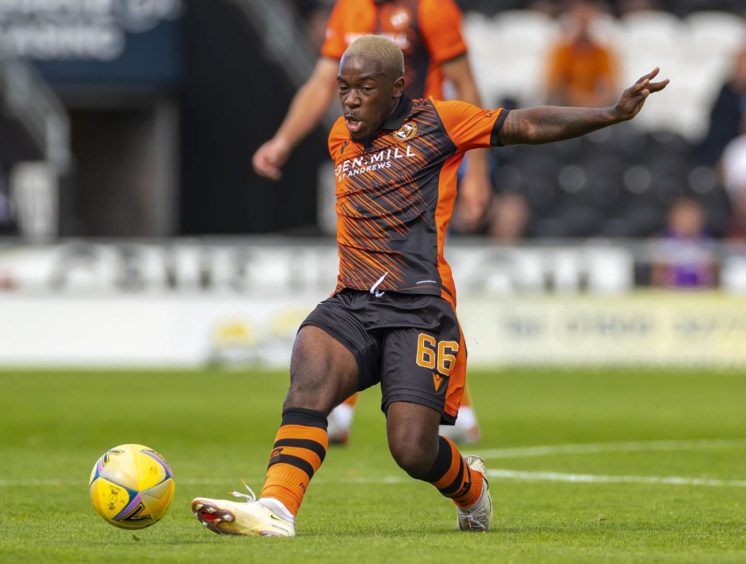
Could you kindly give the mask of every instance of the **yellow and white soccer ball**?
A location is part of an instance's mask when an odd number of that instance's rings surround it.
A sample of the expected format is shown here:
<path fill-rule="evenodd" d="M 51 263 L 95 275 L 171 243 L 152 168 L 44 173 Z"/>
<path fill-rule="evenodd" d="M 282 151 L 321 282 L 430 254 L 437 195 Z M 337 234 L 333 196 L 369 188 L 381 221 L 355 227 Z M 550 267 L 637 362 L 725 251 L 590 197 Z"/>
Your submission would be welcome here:
<path fill-rule="evenodd" d="M 141 529 L 152 525 L 162 518 L 168 509 L 174 496 L 175 484 L 171 470 L 163 457 L 153 449 L 139 444 L 123 444 L 110 449 L 101 456 L 93 467 L 89 482 L 89 491 L 95 509 L 106 521 L 115 526 L 127 529 Z"/>

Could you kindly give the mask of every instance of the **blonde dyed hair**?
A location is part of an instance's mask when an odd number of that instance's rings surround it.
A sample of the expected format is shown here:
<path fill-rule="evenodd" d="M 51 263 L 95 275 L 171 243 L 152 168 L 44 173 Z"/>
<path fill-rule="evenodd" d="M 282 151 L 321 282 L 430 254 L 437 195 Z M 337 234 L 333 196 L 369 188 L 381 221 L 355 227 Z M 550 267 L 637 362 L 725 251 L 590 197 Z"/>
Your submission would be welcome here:
<path fill-rule="evenodd" d="M 370 60 L 381 61 L 385 74 L 395 79 L 404 76 L 404 57 L 400 48 L 392 41 L 384 37 L 375 35 L 366 35 L 359 38 L 352 42 L 343 54 L 343 58 L 350 56 L 359 56 Z"/>

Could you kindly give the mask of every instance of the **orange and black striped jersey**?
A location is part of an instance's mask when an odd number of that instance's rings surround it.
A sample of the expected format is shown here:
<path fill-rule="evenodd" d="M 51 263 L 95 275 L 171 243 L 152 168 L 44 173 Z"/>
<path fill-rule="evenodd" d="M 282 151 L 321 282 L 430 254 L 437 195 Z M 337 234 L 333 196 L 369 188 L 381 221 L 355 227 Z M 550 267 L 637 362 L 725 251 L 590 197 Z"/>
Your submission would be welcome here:
<path fill-rule="evenodd" d="M 349 288 L 374 292 L 397 292 L 441 295 L 455 306 L 456 298 L 451 271 L 443 256 L 444 241 L 457 196 L 457 171 L 466 150 L 497 145 L 499 129 L 508 113 L 504 109 L 486 110 L 462 101 L 411 100 L 404 96 L 392 115 L 372 140 L 366 145 L 352 141 L 343 118 L 336 120 L 329 137 L 329 151 L 335 165 L 337 229 L 339 271 L 336 292 Z"/>
<path fill-rule="evenodd" d="M 383 2 L 372 0 L 338 0 L 327 23 L 326 36 L 321 52 L 323 56 L 339 60 L 347 47 L 358 37 L 371 34 L 383 35 L 396 43 L 403 51 L 405 60 L 407 95 L 413 98 L 426 98 L 432 96 L 439 99 L 443 98 L 443 78 L 440 65 L 466 54 L 467 46 L 461 32 L 462 14 L 454 0 L 390 0 Z"/>

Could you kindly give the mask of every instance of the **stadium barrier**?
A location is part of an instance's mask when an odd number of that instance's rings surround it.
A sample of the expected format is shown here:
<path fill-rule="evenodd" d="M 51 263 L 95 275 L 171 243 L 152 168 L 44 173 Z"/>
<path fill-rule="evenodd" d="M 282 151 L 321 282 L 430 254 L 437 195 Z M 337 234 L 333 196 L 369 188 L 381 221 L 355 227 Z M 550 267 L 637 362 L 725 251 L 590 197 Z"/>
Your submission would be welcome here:
<path fill-rule="evenodd" d="M 337 254 L 331 242 L 312 243 L 273 239 L 248 240 L 99 243 L 68 242 L 46 246 L 0 246 L 0 366 L 225 366 L 246 365 L 286 366 L 299 321 L 333 288 Z M 702 291 L 653 290 L 637 287 L 640 265 L 656 256 L 654 246 L 599 242 L 523 247 L 493 247 L 456 240 L 447 253 L 458 279 L 459 314 L 466 336 L 471 367 L 534 364 L 569 365 L 627 365 L 632 364 L 746 366 L 746 275 L 741 250 L 718 246 L 716 254 L 725 289 Z"/>

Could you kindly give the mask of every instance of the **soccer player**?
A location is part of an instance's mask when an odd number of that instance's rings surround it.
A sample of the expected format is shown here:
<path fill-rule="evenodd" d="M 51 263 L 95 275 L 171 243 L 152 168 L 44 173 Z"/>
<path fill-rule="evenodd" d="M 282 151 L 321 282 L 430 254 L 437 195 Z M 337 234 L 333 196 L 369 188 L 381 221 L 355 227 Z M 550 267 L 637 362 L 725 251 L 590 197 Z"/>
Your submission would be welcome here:
<path fill-rule="evenodd" d="M 465 152 L 473 148 L 524 143 L 537 144 L 571 138 L 635 117 L 650 94 L 662 90 L 669 81 L 651 82 L 658 72 L 656 68 L 623 92 L 616 105 L 606 108 L 542 107 L 515 110 L 483 109 L 462 101 L 410 100 L 404 93 L 404 61 L 399 47 L 379 35 L 356 39 L 341 59 L 337 81 L 343 113 L 329 133 L 329 151 L 335 163 L 338 220 L 339 274 L 335 292 L 309 315 L 298 332 L 291 359 L 291 381 L 259 500 L 250 491 L 246 502 L 201 498 L 192 500 L 192 512 L 209 530 L 221 534 L 294 536 L 296 515 L 313 476 L 325 458 L 327 447 L 327 415 L 333 407 L 352 393 L 380 383 L 390 452 L 398 465 L 412 477 L 433 484 L 442 495 L 456 502 L 458 528 L 469 531 L 487 531 L 492 524 L 492 506 L 484 460 L 475 456 L 463 457 L 453 441 L 438 435 L 439 424 L 454 422 L 462 395 L 466 370 L 466 347 L 455 313 L 456 295 L 450 268 L 443 258 L 444 239 L 456 197 L 456 171 Z"/>
<path fill-rule="evenodd" d="M 266 178 L 277 179 L 281 174 L 281 168 L 296 145 L 317 125 L 335 97 L 339 59 L 352 40 L 363 35 L 378 34 L 393 40 L 404 52 L 406 72 L 405 89 L 410 98 L 444 98 L 443 87 L 446 80 L 452 84 L 458 99 L 481 106 L 480 96 L 467 59 L 467 46 L 461 32 L 462 13 L 453 0 L 338 0 L 330 16 L 321 55 L 311 76 L 294 98 L 287 115 L 274 136 L 257 150 L 252 159 L 255 171 Z M 486 151 L 473 151 L 460 187 L 459 217 L 465 229 L 475 228 L 485 213 L 491 197 Z M 478 442 L 481 433 L 466 390 L 456 425 L 443 430 L 455 441 L 472 444 Z M 353 395 L 331 413 L 329 419 L 329 443 L 347 443 L 357 395 Z"/>

